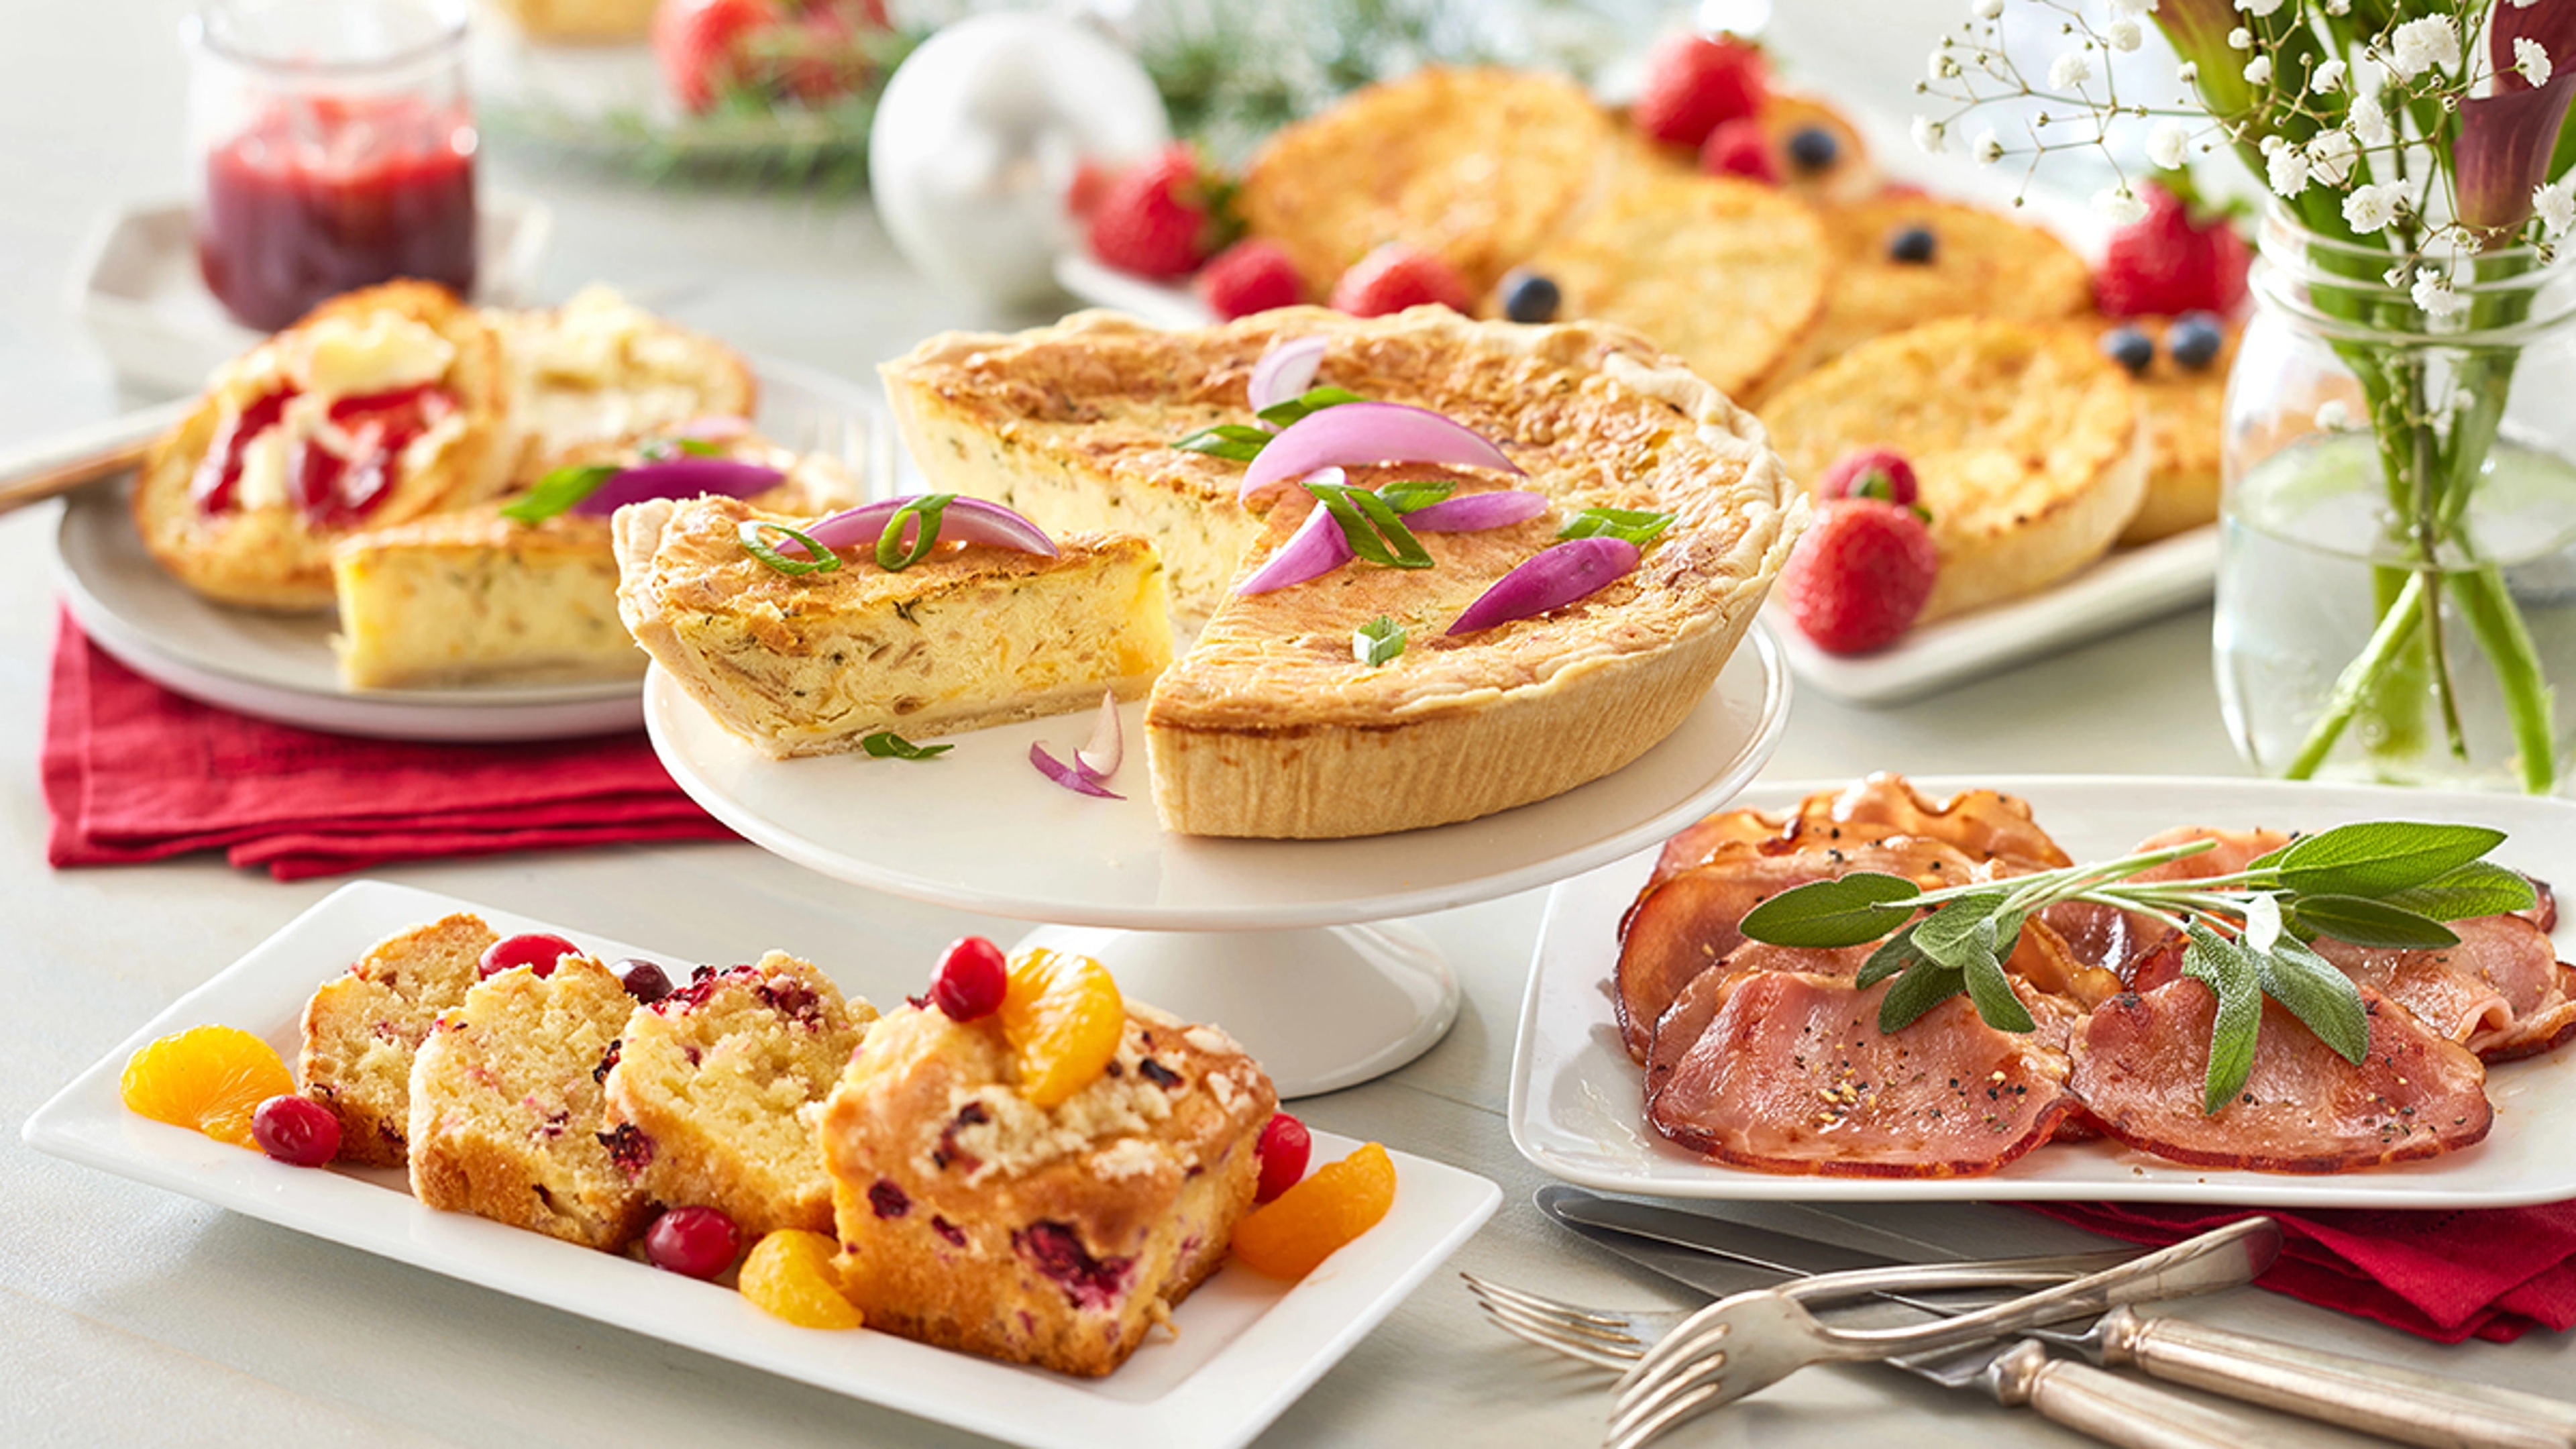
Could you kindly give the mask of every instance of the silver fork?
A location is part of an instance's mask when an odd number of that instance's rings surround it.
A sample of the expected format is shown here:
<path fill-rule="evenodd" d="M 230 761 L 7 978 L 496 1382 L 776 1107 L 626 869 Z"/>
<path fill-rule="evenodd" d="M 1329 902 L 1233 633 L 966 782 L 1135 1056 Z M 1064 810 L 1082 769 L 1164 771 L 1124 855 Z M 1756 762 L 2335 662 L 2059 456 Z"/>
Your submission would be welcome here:
<path fill-rule="evenodd" d="M 1802 1367 L 1823 1362 L 1879 1361 L 1923 1355 L 2015 1334 L 2026 1328 L 2104 1312 L 2125 1303 L 2159 1301 L 2247 1283 L 2277 1256 L 2281 1234 L 2268 1218 L 2246 1219 L 2131 1261 L 1999 1305 L 1905 1329 L 1836 1329 L 1817 1321 L 1794 1292 L 1776 1289 L 1739 1294 L 1701 1310 L 1641 1356 L 1617 1388 L 1608 1442 L 1610 1449 L 1635 1449 L 1685 1420 L 1755 1392 Z"/>

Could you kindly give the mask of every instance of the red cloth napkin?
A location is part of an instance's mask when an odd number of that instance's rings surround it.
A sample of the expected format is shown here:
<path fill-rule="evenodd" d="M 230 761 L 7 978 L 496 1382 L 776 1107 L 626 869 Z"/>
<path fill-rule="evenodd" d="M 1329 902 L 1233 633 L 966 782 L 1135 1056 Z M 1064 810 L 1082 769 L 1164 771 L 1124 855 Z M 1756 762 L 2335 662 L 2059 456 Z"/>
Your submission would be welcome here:
<path fill-rule="evenodd" d="M 2451 1210 L 2321 1210 L 2303 1213 L 2265 1210 L 2284 1229 L 2284 1254 L 2258 1284 L 2304 1301 L 2356 1314 L 2434 1340 L 2454 1344 L 2473 1337 L 2508 1343 L 2534 1328 L 2562 1332 L 2576 1325 L 2576 1200 L 2525 1207 Z M 2170 1204 L 2024 1203 L 2034 1211 L 2125 1241 L 2162 1246 L 2255 1214 L 2251 1209 Z"/>
<path fill-rule="evenodd" d="M 625 842 L 731 838 L 674 784 L 640 733 L 525 744 L 419 744 L 324 734 L 241 716 L 172 693 L 130 671 L 94 647 L 66 614 L 59 626 L 42 760 L 43 788 L 52 819 L 48 858 L 56 867 L 130 863 L 220 847 L 237 867 L 264 867 L 280 881 L 351 871 L 395 861 Z"/>

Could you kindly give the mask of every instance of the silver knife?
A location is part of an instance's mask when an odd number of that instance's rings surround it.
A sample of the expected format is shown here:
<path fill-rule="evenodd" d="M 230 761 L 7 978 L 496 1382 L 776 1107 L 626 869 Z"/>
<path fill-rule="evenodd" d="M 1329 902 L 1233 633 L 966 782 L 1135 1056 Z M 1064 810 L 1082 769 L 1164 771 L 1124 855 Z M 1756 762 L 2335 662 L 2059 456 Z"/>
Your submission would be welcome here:
<path fill-rule="evenodd" d="M 2100 1366 L 2135 1366 L 2151 1376 L 2429 1449 L 2576 1449 L 2576 1405 L 2504 1388 L 2475 1386 L 2383 1363 L 2307 1349 L 2167 1317 L 2146 1319 L 2124 1309 L 2105 1315 L 2086 1331 L 2049 1330 L 2029 1335 L 2075 1349 Z M 1742 1274 L 1801 1274 L 1888 1265 L 1894 1258 L 1666 1207 L 1603 1197 L 1552 1184 L 1536 1194 L 1541 1212 L 1599 1246 L 1699 1291 L 1721 1296 L 1747 1287 Z"/>

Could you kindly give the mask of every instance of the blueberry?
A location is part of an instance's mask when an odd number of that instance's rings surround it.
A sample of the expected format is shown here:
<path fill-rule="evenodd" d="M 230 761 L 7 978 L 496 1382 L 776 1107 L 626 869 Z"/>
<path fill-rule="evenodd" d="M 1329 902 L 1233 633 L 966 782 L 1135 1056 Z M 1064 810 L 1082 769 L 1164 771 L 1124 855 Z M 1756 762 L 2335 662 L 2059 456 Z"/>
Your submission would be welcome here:
<path fill-rule="evenodd" d="M 1931 262 L 1935 254 L 1936 240 L 1931 229 L 1920 224 L 1903 228 L 1892 235 L 1888 249 L 1890 257 L 1897 262 L 1923 264 Z"/>
<path fill-rule="evenodd" d="M 2145 332 L 2133 326 L 2122 326 L 2103 333 L 2099 345 L 2105 354 L 2133 375 L 2142 375 L 2152 363 L 2155 351 L 2154 342 Z"/>
<path fill-rule="evenodd" d="M 1560 289 L 1550 278 L 1536 273 L 1516 271 L 1506 276 L 1503 285 L 1503 310 L 1509 320 L 1520 323 L 1537 324 L 1553 321 L 1562 302 Z"/>
<path fill-rule="evenodd" d="M 1831 130 L 1822 126 L 1806 126 L 1792 133 L 1787 142 L 1787 153 L 1796 167 L 1803 171 L 1819 171 L 1835 163 L 1839 152 L 1839 141 Z"/>
<path fill-rule="evenodd" d="M 2218 318 L 2210 312 L 2197 310 L 2181 314 L 2168 330 L 2166 340 L 2167 351 L 2178 365 L 2195 370 L 2206 368 L 2217 358 L 2224 345 L 2224 332 Z"/>

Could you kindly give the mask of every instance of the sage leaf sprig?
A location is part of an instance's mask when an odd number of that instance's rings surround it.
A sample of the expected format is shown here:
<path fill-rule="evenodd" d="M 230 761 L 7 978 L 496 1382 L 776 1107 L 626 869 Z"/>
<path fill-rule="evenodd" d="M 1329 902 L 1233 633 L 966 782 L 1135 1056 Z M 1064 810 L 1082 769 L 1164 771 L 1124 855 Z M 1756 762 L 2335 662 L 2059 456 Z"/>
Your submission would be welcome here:
<path fill-rule="evenodd" d="M 2506 836 L 2486 827 L 2418 822 L 2369 822 L 2305 835 L 2227 875 L 2140 883 L 2134 877 L 2156 866 L 2206 852 L 2219 842 L 2205 839 L 2092 863 L 1929 891 L 1899 876 L 1863 871 L 1785 891 L 1746 913 L 1738 928 L 1747 939 L 1790 947 L 1839 948 L 1881 941 L 1855 977 L 1862 988 L 1893 978 L 1878 1015 L 1882 1032 L 1898 1031 L 1950 997 L 1966 993 L 1982 1019 L 1999 1029 L 2026 1033 L 2036 1026 L 2003 970 L 2029 916 L 2062 901 L 2084 901 L 2152 917 L 2186 935 L 2183 973 L 2206 984 L 2219 1001 L 2204 1084 L 2204 1113 L 2215 1115 L 2241 1092 L 2253 1066 L 2265 996 L 2275 1000 L 2348 1061 L 2361 1062 L 2369 1033 L 2364 1005 L 2353 980 L 2312 948 L 2320 935 L 2375 949 L 2439 949 L 2460 940 L 2443 922 L 2533 908 L 2537 895 L 2527 878 L 2482 859 Z"/>

